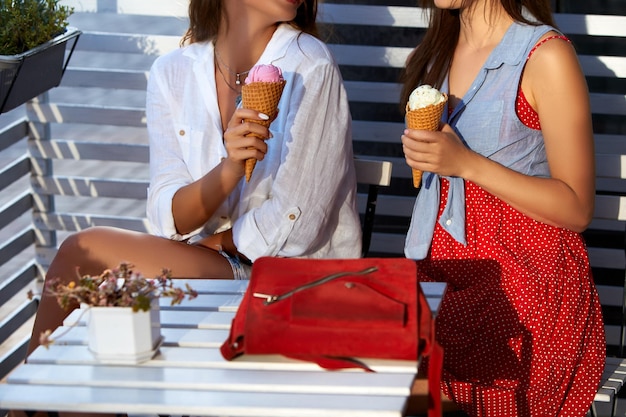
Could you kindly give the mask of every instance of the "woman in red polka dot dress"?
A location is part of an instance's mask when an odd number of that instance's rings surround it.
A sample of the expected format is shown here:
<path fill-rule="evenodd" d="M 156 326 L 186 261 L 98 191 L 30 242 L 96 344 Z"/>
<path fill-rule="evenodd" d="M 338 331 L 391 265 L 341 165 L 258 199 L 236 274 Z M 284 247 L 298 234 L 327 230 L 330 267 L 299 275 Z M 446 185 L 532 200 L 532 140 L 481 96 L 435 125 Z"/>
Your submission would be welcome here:
<path fill-rule="evenodd" d="M 422 42 L 409 57 L 404 73 L 403 104 L 416 86 L 428 83 L 449 94 L 448 108 L 438 132 L 406 129 L 401 141 L 408 166 L 425 171 L 405 245 L 406 256 L 417 260 L 429 279 L 448 282 L 448 290 L 437 318 L 437 336 L 444 349 L 443 391 L 460 409 L 472 416 L 584 416 L 589 408 L 599 384 L 605 357 L 605 338 L 601 309 L 589 265 L 586 247 L 580 234 L 588 225 L 593 215 L 595 188 L 594 148 L 587 87 L 573 47 L 554 26 L 548 0 L 423 0 L 421 6 L 431 8 L 431 23 Z"/>

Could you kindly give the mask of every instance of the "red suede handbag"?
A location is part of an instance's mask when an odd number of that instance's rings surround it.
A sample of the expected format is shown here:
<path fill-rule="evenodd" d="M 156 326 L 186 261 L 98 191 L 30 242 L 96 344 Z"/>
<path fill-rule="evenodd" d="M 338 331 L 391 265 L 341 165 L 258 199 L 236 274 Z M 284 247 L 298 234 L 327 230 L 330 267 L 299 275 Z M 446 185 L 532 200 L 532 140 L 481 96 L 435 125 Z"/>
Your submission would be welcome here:
<path fill-rule="evenodd" d="M 323 259 L 302 259 L 263 257 L 254 262 L 249 285 L 232 323 L 229 336 L 220 349 L 225 359 L 230 360 L 242 354 L 279 354 L 292 358 L 314 362 L 326 369 L 337 369 L 359 367 L 371 371 L 359 358 L 414 360 L 429 356 L 429 387 L 430 395 L 429 416 L 441 415 L 439 389 L 443 353 L 434 338 L 434 325 L 431 311 L 418 283 L 417 264 L 412 260 L 401 258 Z"/>

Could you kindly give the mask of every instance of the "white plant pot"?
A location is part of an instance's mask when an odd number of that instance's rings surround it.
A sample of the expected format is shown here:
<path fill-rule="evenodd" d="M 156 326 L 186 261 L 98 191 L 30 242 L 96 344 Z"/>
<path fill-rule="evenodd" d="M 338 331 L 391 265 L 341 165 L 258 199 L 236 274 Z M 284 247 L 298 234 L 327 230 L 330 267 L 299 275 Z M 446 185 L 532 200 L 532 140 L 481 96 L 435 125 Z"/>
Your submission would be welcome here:
<path fill-rule="evenodd" d="M 153 300 L 150 311 L 143 311 L 133 312 L 131 307 L 91 307 L 89 312 L 88 327 L 88 348 L 99 360 L 110 362 L 138 363 L 152 358 L 156 352 L 162 340 L 160 329 L 160 316 L 158 300 Z"/>

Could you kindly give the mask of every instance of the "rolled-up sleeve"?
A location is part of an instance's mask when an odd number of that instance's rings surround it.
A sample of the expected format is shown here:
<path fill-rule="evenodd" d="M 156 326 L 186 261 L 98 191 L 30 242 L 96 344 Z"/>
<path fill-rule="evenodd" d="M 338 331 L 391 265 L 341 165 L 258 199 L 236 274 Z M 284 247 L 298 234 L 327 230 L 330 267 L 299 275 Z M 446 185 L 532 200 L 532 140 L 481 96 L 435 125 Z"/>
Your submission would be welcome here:
<path fill-rule="evenodd" d="M 179 136 L 183 137 L 192 133 L 183 127 L 176 129 L 175 124 L 176 117 L 172 114 L 172 110 L 176 104 L 176 99 L 172 95 L 172 89 L 166 89 L 166 85 L 176 85 L 176 80 L 166 80 L 174 75 L 164 73 L 161 59 L 157 59 L 151 69 L 148 81 L 146 104 L 146 114 L 150 145 L 150 185 L 148 189 L 147 216 L 151 230 L 153 234 L 171 239 L 181 240 L 197 233 L 197 231 L 187 235 L 179 235 L 176 229 L 172 211 L 172 203 L 174 195 L 181 187 L 193 181 L 189 173 L 182 154 Z M 180 84 L 184 83 L 181 79 Z"/>

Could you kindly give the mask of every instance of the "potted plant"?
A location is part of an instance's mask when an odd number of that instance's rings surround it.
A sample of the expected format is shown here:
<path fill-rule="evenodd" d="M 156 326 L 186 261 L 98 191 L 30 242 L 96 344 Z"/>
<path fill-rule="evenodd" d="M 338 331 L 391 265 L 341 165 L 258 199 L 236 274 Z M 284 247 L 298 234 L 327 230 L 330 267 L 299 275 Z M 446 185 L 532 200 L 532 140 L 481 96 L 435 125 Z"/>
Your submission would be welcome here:
<path fill-rule="evenodd" d="M 44 92 L 59 85 L 65 69 L 81 32 L 75 28 L 69 27 L 67 20 L 74 10 L 70 7 L 59 5 L 59 0 L 0 0 L 0 114 L 16 107 Z M 66 46 L 69 40 L 74 40 L 68 55 L 66 58 Z"/>
<path fill-rule="evenodd" d="M 44 290 L 55 297 L 62 308 L 67 309 L 73 305 L 80 304 L 84 314 L 88 313 L 88 347 L 95 356 L 104 361 L 140 362 L 151 358 L 159 347 L 161 340 L 158 297 L 170 297 L 172 305 L 181 303 L 185 298 L 192 299 L 198 295 L 188 284 L 183 288 L 174 286 L 170 271 L 165 268 L 157 278 L 149 279 L 133 271 L 133 266 L 128 263 L 122 263 L 115 269 L 107 269 L 97 276 L 77 274 L 77 279 L 66 284 L 59 278 L 53 278 L 48 281 Z M 50 338 L 51 333 L 49 329 L 40 336 L 40 343 L 46 347 L 55 341 Z"/>

